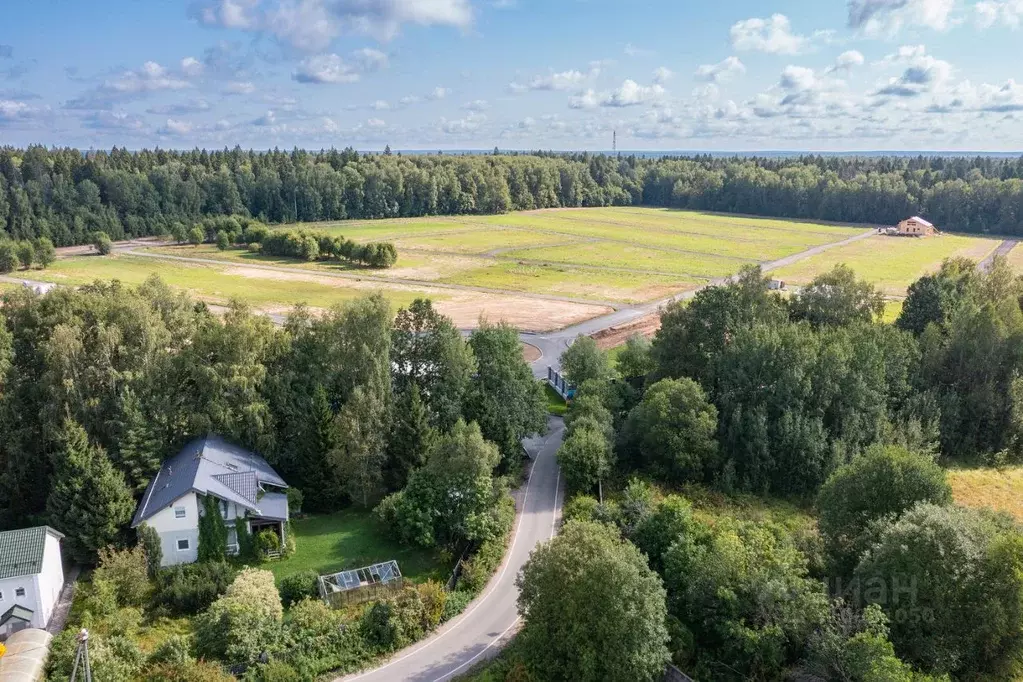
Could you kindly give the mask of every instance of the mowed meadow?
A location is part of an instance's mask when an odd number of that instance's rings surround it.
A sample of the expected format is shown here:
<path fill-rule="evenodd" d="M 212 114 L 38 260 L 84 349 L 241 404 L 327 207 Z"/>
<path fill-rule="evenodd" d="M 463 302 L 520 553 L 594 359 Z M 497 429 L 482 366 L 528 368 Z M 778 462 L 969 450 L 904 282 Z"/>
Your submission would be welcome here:
<path fill-rule="evenodd" d="M 532 211 L 489 216 L 462 216 L 314 223 L 285 226 L 319 230 L 360 242 L 390 241 L 399 249 L 395 267 L 379 270 L 335 262 L 304 262 L 252 253 L 238 246 L 222 251 L 211 245 L 158 245 L 133 247 L 102 259 L 91 255 L 70 255 L 32 277 L 73 285 L 115 278 L 134 285 L 152 274 L 204 301 L 221 305 L 236 297 L 266 312 L 280 313 L 301 302 L 317 310 L 350 298 L 378 291 L 397 308 L 420 296 L 428 296 L 462 328 L 474 327 L 481 317 L 535 331 L 556 329 L 624 307 L 664 299 L 734 274 L 744 265 L 773 263 L 818 247 L 836 246 L 779 268 L 774 276 L 799 285 L 839 263 L 846 263 L 893 297 L 904 296 L 906 287 L 919 276 L 938 267 L 944 258 L 961 254 L 980 260 L 995 248 L 999 240 L 951 235 L 921 240 L 874 236 L 845 244 L 836 243 L 865 233 L 867 226 L 844 226 L 658 208 L 620 207 Z"/>

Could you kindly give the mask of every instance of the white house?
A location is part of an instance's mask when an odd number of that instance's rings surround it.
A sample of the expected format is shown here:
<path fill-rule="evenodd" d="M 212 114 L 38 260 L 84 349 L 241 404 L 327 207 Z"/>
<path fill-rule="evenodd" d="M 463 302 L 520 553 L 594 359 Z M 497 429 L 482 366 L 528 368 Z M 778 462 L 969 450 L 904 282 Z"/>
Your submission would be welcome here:
<path fill-rule="evenodd" d="M 147 488 L 132 523 L 133 528 L 146 524 L 155 529 L 161 540 L 162 566 L 195 562 L 198 555 L 199 518 L 203 508 L 203 497 L 210 496 L 215 498 L 228 530 L 227 550 L 232 553 L 238 551 L 236 523 L 245 523 L 253 535 L 267 529 L 275 531 L 283 544 L 288 520 L 287 485 L 263 458 L 214 436 L 190 442 L 176 455 L 166 460 Z"/>
<path fill-rule="evenodd" d="M 60 546 L 60 541 L 64 536 L 52 528 L 43 526 L 31 528 L 0 532 L 0 639 L 25 628 L 46 628 L 64 584 L 64 578 Z"/>

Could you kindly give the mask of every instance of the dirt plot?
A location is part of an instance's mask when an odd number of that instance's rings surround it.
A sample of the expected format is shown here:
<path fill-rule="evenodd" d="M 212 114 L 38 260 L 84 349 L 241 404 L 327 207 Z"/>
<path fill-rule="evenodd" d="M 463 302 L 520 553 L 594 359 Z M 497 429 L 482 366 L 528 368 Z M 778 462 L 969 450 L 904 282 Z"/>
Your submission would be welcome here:
<path fill-rule="evenodd" d="M 544 332 L 554 330 L 612 312 L 611 308 L 603 306 L 493 294 L 468 292 L 451 295 L 447 300 L 436 302 L 434 307 L 441 313 L 451 318 L 456 327 L 464 329 L 476 328 L 481 318 L 492 323 L 504 322 L 523 331 Z"/>
<path fill-rule="evenodd" d="M 637 334 L 648 338 L 654 336 L 661 326 L 660 313 L 651 313 L 627 324 L 608 328 L 592 335 L 600 349 L 607 350 L 622 345 L 631 337 Z"/>

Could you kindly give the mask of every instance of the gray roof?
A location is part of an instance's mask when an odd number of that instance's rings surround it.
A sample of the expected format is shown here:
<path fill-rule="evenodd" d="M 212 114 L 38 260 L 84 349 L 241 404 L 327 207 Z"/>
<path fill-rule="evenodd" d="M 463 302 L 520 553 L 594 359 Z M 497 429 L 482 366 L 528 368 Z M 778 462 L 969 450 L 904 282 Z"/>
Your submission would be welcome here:
<path fill-rule="evenodd" d="M 259 490 L 262 484 L 284 488 L 288 486 L 265 459 L 215 436 L 210 436 L 189 442 L 178 454 L 165 460 L 160 470 L 149 484 L 133 520 L 132 527 L 136 527 L 189 492 L 210 495 L 235 503 L 261 516 Z"/>
<path fill-rule="evenodd" d="M 45 547 L 45 541 L 47 534 L 51 534 L 59 540 L 65 536 L 48 526 L 37 527 L 0 532 L 0 579 L 4 579 L 22 576 L 38 574 L 42 571 Z"/>
<path fill-rule="evenodd" d="M 29 623 L 31 622 L 34 613 L 32 610 L 20 605 L 16 604 L 6 611 L 0 618 L 0 626 L 6 625 L 11 619 L 17 619 Z"/>
<path fill-rule="evenodd" d="M 258 516 L 268 519 L 286 521 L 288 520 L 288 504 L 286 494 L 268 492 L 263 494 L 258 503 L 260 512 Z"/>

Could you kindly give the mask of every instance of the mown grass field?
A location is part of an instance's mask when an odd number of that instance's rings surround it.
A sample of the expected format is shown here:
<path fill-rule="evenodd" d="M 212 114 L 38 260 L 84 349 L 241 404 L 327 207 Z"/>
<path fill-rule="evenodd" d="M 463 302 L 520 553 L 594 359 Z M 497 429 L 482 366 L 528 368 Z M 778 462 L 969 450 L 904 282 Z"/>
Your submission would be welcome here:
<path fill-rule="evenodd" d="M 368 511 L 347 510 L 331 514 L 309 516 L 291 520 L 296 542 L 296 552 L 288 558 L 265 564 L 279 582 L 282 577 L 309 570 L 322 574 L 358 568 L 395 559 L 404 578 L 419 583 L 431 579 L 446 583 L 453 568 L 453 561 L 437 550 L 426 550 L 406 546 L 392 539 L 391 533 Z"/>
<path fill-rule="evenodd" d="M 772 272 L 772 276 L 797 285 L 807 283 L 816 276 L 844 262 L 860 276 L 872 282 L 889 296 L 904 296 L 909 285 L 921 276 L 938 269 L 945 258 L 961 255 L 979 262 L 993 251 L 1001 241 L 997 239 L 946 234 L 935 237 L 923 238 L 908 238 L 879 235 L 828 250 Z"/>
<path fill-rule="evenodd" d="M 1009 514 L 1017 520 L 1023 522 L 1023 465 L 1001 468 L 951 469 L 948 473 L 948 479 L 951 484 L 955 501 L 964 506 L 978 508 L 989 508 Z"/>

